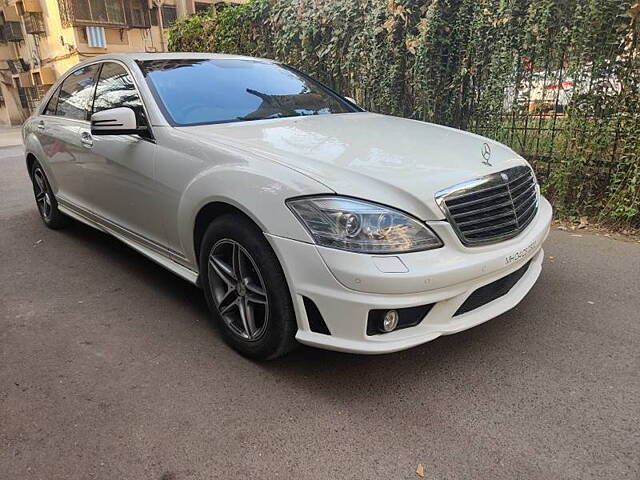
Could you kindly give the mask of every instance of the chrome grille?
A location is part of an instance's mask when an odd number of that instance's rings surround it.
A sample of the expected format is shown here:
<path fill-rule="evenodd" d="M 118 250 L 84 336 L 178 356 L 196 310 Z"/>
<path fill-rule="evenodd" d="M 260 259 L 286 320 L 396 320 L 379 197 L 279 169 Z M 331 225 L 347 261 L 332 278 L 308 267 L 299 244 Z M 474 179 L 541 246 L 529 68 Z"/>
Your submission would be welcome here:
<path fill-rule="evenodd" d="M 495 242 L 516 236 L 533 220 L 538 208 L 538 189 L 532 170 L 526 166 L 518 166 L 451 187 L 436 194 L 436 201 L 442 209 L 462 242 L 466 245 L 476 245 Z"/>

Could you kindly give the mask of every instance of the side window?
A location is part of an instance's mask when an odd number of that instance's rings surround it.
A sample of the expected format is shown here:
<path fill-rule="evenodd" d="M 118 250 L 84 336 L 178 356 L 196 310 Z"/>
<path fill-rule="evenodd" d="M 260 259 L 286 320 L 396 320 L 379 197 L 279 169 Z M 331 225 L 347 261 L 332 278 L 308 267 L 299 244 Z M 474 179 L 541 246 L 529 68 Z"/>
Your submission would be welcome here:
<path fill-rule="evenodd" d="M 73 72 L 65 79 L 60 88 L 56 109 L 56 115 L 81 120 L 88 120 L 88 112 L 93 94 L 94 81 L 98 70 L 98 65 L 94 64 L 79 69 Z"/>
<path fill-rule="evenodd" d="M 51 97 L 46 107 L 43 112 L 44 115 L 55 115 L 58 98 L 60 90 L 60 88 L 58 88 Z"/>
<path fill-rule="evenodd" d="M 92 113 L 108 109 L 120 107 L 129 107 L 133 109 L 139 126 L 147 126 L 147 121 L 145 115 L 142 101 L 134 84 L 133 80 L 124 67 L 117 63 L 109 62 L 103 64 L 96 90 Z"/>

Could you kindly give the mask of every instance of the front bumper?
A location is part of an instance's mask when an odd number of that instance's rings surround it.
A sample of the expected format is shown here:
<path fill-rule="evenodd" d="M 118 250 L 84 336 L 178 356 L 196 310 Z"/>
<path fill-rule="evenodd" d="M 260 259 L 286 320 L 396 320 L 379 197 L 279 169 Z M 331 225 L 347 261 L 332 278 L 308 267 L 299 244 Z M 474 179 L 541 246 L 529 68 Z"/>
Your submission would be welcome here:
<path fill-rule="evenodd" d="M 543 257 L 542 244 L 548 234 L 552 216 L 551 205 L 541 196 L 539 209 L 535 219 L 521 234 L 512 239 L 492 245 L 469 247 L 463 246 L 449 224 L 443 221 L 429 222 L 429 226 L 440 236 L 445 246 L 436 250 L 389 256 L 366 255 L 325 248 L 306 243 L 271 235 L 266 235 L 282 263 L 292 296 L 298 322 L 297 340 L 305 344 L 340 351 L 372 354 L 399 351 L 427 342 L 441 336 L 465 330 L 495 317 L 517 305 L 531 288 L 540 274 Z M 370 310 L 407 308 L 434 304 L 421 322 L 414 326 L 383 334 L 367 335 L 367 321 Z M 529 262 L 529 266 L 524 274 L 507 293 L 468 312 L 456 315 L 459 308 L 474 291 L 514 272 Z M 325 334 L 312 331 L 304 304 L 304 297 L 313 300 L 331 334 Z"/>

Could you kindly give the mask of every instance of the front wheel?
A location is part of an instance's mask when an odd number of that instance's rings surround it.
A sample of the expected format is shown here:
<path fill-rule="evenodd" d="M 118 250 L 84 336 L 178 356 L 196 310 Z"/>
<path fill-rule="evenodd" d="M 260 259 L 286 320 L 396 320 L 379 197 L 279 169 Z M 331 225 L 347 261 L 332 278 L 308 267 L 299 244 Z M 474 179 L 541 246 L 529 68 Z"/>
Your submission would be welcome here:
<path fill-rule="evenodd" d="M 225 215 L 211 222 L 204 236 L 200 256 L 201 281 L 209 307 L 217 319 L 225 339 L 232 347 L 247 357 L 258 359 L 270 359 L 283 355 L 293 349 L 297 344 L 295 340 L 296 324 L 294 311 L 284 274 L 276 256 L 260 230 L 250 221 L 238 215 Z"/>

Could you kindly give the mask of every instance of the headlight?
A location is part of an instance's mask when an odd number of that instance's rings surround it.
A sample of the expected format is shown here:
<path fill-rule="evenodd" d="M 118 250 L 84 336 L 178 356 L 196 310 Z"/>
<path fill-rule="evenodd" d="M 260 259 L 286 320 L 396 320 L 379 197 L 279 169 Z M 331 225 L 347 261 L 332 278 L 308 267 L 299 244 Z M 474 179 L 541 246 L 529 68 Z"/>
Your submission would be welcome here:
<path fill-rule="evenodd" d="M 369 202 L 336 196 L 322 196 L 287 200 L 287 205 L 304 225 L 318 245 L 363 253 L 405 253 L 442 247 L 442 241 L 424 224 L 402 212 Z"/>

